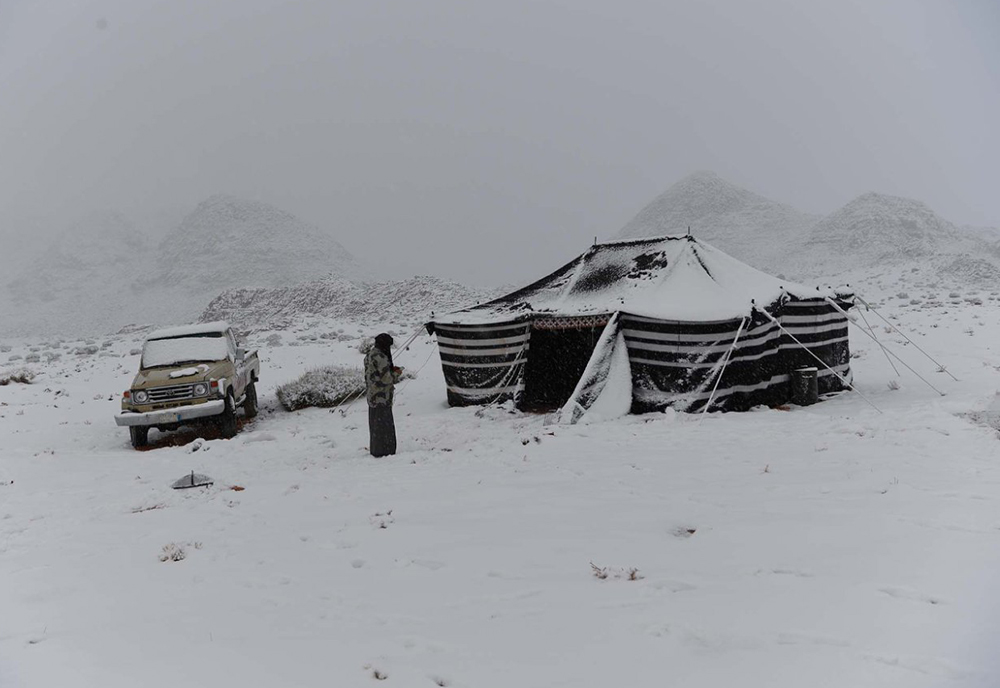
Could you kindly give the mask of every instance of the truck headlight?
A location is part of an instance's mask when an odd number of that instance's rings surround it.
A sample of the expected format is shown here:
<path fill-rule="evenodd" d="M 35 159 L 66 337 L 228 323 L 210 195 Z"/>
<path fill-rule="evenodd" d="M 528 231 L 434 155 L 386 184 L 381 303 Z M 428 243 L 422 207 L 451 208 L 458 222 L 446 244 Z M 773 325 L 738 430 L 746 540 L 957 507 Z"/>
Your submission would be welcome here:
<path fill-rule="evenodd" d="M 193 389 L 194 396 L 199 397 L 208 395 L 208 385 L 204 383 L 196 383 Z"/>
<path fill-rule="evenodd" d="M 133 399 L 136 403 L 141 404 L 148 402 L 148 393 L 143 390 L 138 390 L 133 393 L 132 396 Z"/>

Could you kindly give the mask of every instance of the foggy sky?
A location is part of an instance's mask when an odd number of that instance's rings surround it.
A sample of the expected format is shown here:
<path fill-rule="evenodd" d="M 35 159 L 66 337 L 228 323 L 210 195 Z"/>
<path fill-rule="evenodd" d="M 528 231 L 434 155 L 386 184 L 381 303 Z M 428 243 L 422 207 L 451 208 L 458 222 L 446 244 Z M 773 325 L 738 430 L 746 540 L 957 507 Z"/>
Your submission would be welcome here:
<path fill-rule="evenodd" d="M 476 283 L 516 283 L 556 267 L 598 237 L 609 238 L 654 196 L 691 171 L 709 169 L 740 185 L 807 211 L 825 214 L 867 190 L 919 198 L 953 223 L 1000 225 L 997 162 L 1000 158 L 1000 5 L 993 2 L 596 2 L 592 0 L 370 0 L 285 3 L 267 0 L 160 1 L 142 0 L 0 0 L 0 269 L 17 246 L 53 232 L 91 209 L 117 208 L 150 228 L 177 217 L 211 194 L 223 192 L 274 203 L 331 232 L 356 256 L 387 274 L 436 274 Z"/>

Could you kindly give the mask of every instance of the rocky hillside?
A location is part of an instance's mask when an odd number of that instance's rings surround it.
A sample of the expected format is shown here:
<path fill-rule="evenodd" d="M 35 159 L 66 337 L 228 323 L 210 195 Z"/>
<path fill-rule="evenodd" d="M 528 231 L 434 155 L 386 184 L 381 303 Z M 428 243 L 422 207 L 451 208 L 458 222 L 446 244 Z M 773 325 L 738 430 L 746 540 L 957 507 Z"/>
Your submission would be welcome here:
<path fill-rule="evenodd" d="M 694 235 L 761 269 L 771 269 L 780 265 L 785 244 L 805 234 L 820 218 L 800 211 L 790 206 L 776 202 L 730 183 L 711 172 L 696 172 L 677 182 L 643 208 L 616 236 L 622 239 L 685 233 L 690 229 Z"/>
<path fill-rule="evenodd" d="M 202 321 L 225 320 L 245 330 L 285 329 L 304 316 L 318 316 L 348 319 L 360 322 L 370 321 L 389 322 L 415 327 L 426 321 L 433 312 L 447 312 L 492 298 L 496 294 L 433 277 L 415 277 L 407 280 L 365 284 L 357 284 L 341 278 L 329 277 L 294 286 L 275 288 L 242 288 L 226 290 L 211 302 L 202 315 Z"/>

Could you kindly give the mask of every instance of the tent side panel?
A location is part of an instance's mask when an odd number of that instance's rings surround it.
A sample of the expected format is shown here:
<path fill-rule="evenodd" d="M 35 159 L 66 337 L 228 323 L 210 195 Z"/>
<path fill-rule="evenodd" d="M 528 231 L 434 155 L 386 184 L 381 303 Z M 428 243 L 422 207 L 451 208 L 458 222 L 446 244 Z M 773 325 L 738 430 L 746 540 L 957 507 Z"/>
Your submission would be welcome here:
<path fill-rule="evenodd" d="M 708 400 L 717 377 L 722 375 L 712 408 L 718 410 L 737 410 L 759 404 L 780 403 L 787 395 L 787 379 L 774 379 L 779 366 L 780 330 L 770 322 L 751 322 L 745 327 L 723 372 L 722 368 L 726 354 L 732 346 L 740 327 L 741 319 L 709 323 L 684 323 L 625 317 L 623 326 L 635 385 L 633 412 L 647 412 L 673 407 L 686 412 L 700 410 Z"/>
<path fill-rule="evenodd" d="M 448 402 L 452 406 L 482 405 L 513 398 L 523 389 L 523 373 L 528 351 L 530 334 L 529 323 L 521 321 L 474 325 L 434 324 L 447 390 Z"/>
<path fill-rule="evenodd" d="M 850 367 L 849 324 L 846 317 L 823 299 L 791 300 L 782 305 L 778 318 L 784 328 L 824 363 L 849 382 L 853 381 Z M 818 382 L 820 394 L 845 390 L 845 386 L 838 378 L 820 364 L 789 337 L 784 335 L 782 346 L 785 358 L 787 373 L 802 367 L 818 367 Z M 842 303 L 841 308 L 847 310 L 852 304 Z"/>
<path fill-rule="evenodd" d="M 745 410 L 758 405 L 777 405 L 789 401 L 791 374 L 796 368 L 818 367 L 820 393 L 842 390 L 845 385 L 811 356 L 810 352 L 847 380 L 851 380 L 847 319 L 821 298 L 786 302 L 776 315 L 782 326 L 810 351 L 805 351 L 775 324 L 758 313 L 754 315 L 737 342 L 727 366 L 722 370 L 723 361 L 737 334 L 741 320 L 701 323 L 661 321 L 624 315 L 622 324 L 633 374 L 634 393 L 633 412 L 658 411 L 670 406 L 688 412 L 702 409 L 709 398 L 716 379 L 722 375 L 711 410 Z"/>

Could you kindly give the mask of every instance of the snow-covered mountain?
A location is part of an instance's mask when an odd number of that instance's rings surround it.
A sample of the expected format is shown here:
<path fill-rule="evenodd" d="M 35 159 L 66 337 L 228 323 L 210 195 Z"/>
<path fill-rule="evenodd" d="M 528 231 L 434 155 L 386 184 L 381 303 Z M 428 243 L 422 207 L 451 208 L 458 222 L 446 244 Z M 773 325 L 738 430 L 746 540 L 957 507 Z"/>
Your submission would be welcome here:
<path fill-rule="evenodd" d="M 407 280 L 360 284 L 334 276 L 289 287 L 267 288 L 239 288 L 227 290 L 212 300 L 202 315 L 202 321 L 226 320 L 242 329 L 249 330 L 286 328 L 302 316 L 319 316 L 349 319 L 359 322 L 370 321 L 391 322 L 413 328 L 427 321 L 432 311 L 446 312 L 487 300 L 496 296 L 498 292 L 477 289 L 434 277 L 415 277 Z"/>
<path fill-rule="evenodd" d="M 686 233 L 689 229 L 696 236 L 762 270 L 780 266 L 785 244 L 808 231 L 821 218 L 798 210 L 788 205 L 776 202 L 730 183 L 711 172 L 695 172 L 676 183 L 654 199 L 620 230 L 616 237 L 623 239 Z"/>
<path fill-rule="evenodd" d="M 204 294 L 235 287 L 277 287 L 307 281 L 331 274 L 351 279 L 362 277 L 364 272 L 348 251 L 332 237 L 289 213 L 266 203 L 217 194 L 204 201 L 185 217 L 175 231 L 164 237 L 158 248 L 155 270 L 144 286 L 157 287 L 164 285 L 178 286 L 188 292 Z"/>

